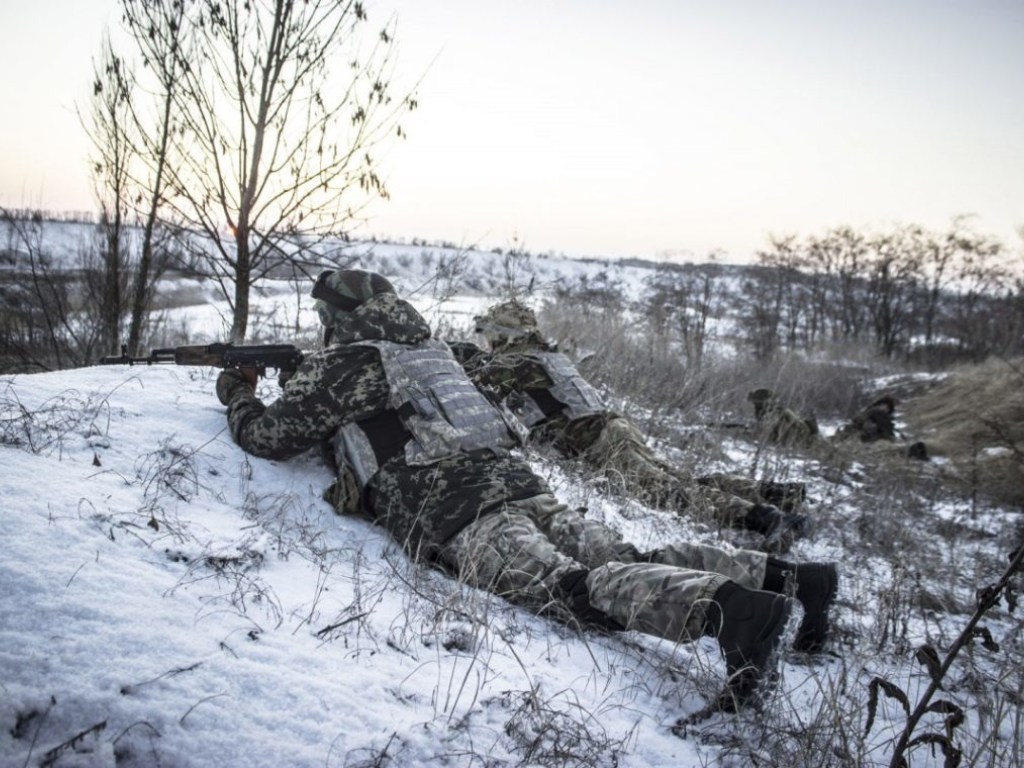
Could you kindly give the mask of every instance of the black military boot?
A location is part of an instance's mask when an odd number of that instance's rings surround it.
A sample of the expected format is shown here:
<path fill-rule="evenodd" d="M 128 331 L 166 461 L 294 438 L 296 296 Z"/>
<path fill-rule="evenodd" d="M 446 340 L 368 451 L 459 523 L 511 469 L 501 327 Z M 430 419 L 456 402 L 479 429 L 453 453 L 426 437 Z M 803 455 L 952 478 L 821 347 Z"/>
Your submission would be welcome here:
<path fill-rule="evenodd" d="M 789 482 L 763 481 L 758 484 L 758 493 L 765 502 L 786 511 L 792 511 L 805 501 L 807 495 L 806 484 L 801 482 Z"/>
<path fill-rule="evenodd" d="M 717 706 L 724 711 L 733 712 L 755 698 L 770 667 L 793 606 L 792 601 L 781 595 L 742 587 L 732 582 L 726 582 L 715 593 L 706 611 L 704 634 L 717 638 L 727 665 L 728 682 Z"/>
<path fill-rule="evenodd" d="M 756 503 L 747 513 L 743 520 L 743 528 L 755 531 L 764 535 L 764 551 L 774 553 L 784 553 L 788 551 L 795 539 L 806 534 L 807 516 L 791 512 L 785 513 L 774 507 Z"/>
<path fill-rule="evenodd" d="M 784 592 L 786 575 L 791 575 L 796 585 L 796 597 L 803 605 L 805 614 L 793 645 L 794 650 L 811 653 L 821 651 L 824 647 L 829 631 L 829 611 L 836 595 L 838 584 L 838 571 L 835 563 L 811 563 L 795 564 L 769 556 L 763 588 L 771 592 Z"/>

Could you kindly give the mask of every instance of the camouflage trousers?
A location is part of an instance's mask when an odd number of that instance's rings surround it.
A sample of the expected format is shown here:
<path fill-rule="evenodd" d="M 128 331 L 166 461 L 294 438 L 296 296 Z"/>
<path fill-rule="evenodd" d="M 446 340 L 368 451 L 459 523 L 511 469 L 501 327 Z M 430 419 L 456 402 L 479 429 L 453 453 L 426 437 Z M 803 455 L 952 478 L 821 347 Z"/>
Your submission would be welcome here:
<path fill-rule="evenodd" d="M 818 428 L 813 419 L 802 419 L 794 410 L 776 405 L 766 409 L 762 415 L 758 417 L 758 433 L 764 440 L 785 446 L 796 446 L 809 447 L 813 445 L 818 437 Z"/>
<path fill-rule="evenodd" d="M 701 484 L 660 460 L 647 445 L 643 435 L 629 420 L 620 417 L 609 420 L 596 440 L 584 451 L 583 456 L 587 463 L 598 469 L 624 492 L 654 506 L 710 519 L 726 527 L 742 527 L 743 520 L 758 498 L 757 483 L 739 476 L 719 474 L 705 479 L 715 481 L 708 484 Z"/>
<path fill-rule="evenodd" d="M 730 580 L 749 588 L 760 589 L 764 582 L 767 556 L 759 552 L 680 543 L 642 554 L 613 530 L 558 501 L 552 494 L 509 503 L 468 525 L 447 544 L 440 558 L 466 583 L 490 591 L 535 611 L 546 611 L 556 599 L 556 586 L 565 574 L 585 567 L 590 604 L 627 628 L 677 641 L 699 638 L 704 624 L 705 606 L 720 586 Z"/>

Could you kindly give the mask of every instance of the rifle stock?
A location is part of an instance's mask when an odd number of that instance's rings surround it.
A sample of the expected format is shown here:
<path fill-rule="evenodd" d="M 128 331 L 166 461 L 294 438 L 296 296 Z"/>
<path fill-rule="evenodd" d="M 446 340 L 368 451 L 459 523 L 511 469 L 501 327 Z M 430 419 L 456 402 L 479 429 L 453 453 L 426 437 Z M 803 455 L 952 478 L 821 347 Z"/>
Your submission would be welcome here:
<path fill-rule="evenodd" d="M 303 360 L 303 352 L 291 344 L 237 346 L 229 343 L 216 343 L 207 345 L 195 345 L 153 349 L 148 356 L 134 357 L 128 354 L 127 345 L 122 345 L 120 356 L 109 356 L 101 358 L 98 365 L 141 365 L 168 364 L 218 367 L 223 368 L 254 368 L 259 376 L 265 376 L 267 368 L 275 369 L 281 373 L 293 373 Z"/>

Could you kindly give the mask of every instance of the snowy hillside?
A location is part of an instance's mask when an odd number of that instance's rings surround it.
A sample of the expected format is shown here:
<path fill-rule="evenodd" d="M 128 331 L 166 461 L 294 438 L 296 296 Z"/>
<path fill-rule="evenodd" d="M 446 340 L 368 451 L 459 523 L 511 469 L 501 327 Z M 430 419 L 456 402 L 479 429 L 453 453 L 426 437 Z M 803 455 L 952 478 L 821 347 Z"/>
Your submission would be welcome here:
<path fill-rule="evenodd" d="M 746 472 L 809 483 L 812 530 L 788 556 L 797 561 L 836 560 L 843 569 L 831 651 L 814 659 L 785 653 L 779 679 L 763 710 L 693 719 L 719 691 L 725 668 L 713 639 L 676 646 L 636 633 L 585 636 L 411 563 L 373 524 L 335 515 L 320 496 L 332 477 L 315 454 L 280 463 L 249 457 L 231 441 L 210 368 L 109 366 L 0 378 L 0 733 L 0 766 L 526 766 L 887 766 L 907 715 L 894 689 L 914 705 L 931 680 L 915 653 L 926 642 L 943 656 L 971 617 L 977 592 L 998 579 L 1019 528 L 1019 511 L 944 491 L 936 479 L 940 461 L 918 467 L 883 456 L 827 457 L 768 449 L 740 431 L 714 436 L 715 451 L 697 452 L 701 470 Z M 963 751 L 963 765 L 1012 766 L 1024 761 L 1024 646 L 1019 615 L 1000 603 L 984 619 L 995 653 L 976 643 L 951 667 L 939 697 L 951 705 L 929 712 L 917 733 L 949 733 Z M 360 254 L 358 265 L 387 273 L 442 333 L 465 331 L 507 277 L 502 255 L 472 253 L 461 274 L 481 275 L 477 290 L 464 281 L 455 294 L 442 285 L 437 264 L 457 252 L 381 245 Z M 643 549 L 678 540 L 745 542 L 735 534 L 612 496 L 572 466 L 530 449 L 525 456 L 564 501 L 609 524 Z M 253 326 L 257 340 L 312 341 L 316 326 L 308 295 L 286 281 L 265 281 L 258 286 Z M 177 279 L 163 287 L 183 295 L 163 308 L 165 327 L 179 326 L 191 342 L 223 339 L 226 307 L 205 282 Z M 537 293 L 558 279 L 613 272 L 614 283 L 637 292 L 649 268 L 554 259 L 533 261 Z M 654 445 L 674 460 L 692 440 L 694 425 L 674 423 L 668 410 L 660 420 L 679 431 Z M 913 767 L 948 764 L 939 746 L 922 744 L 911 753 Z M 260 395 L 272 401 L 277 383 L 263 381 Z"/>
<path fill-rule="evenodd" d="M 643 278 L 657 268 L 658 263 L 640 260 L 576 259 L 551 252 L 540 254 L 522 248 L 483 250 L 470 245 L 461 246 L 450 243 L 403 243 L 361 240 L 348 241 L 328 239 L 310 246 L 301 256 L 308 262 L 321 257 L 325 262 L 373 270 L 400 277 L 406 292 L 435 294 L 451 288 L 456 279 L 463 292 L 493 296 L 512 279 L 521 280 L 524 290 L 530 283 L 539 291 L 560 282 L 604 278 L 632 286 L 643 284 Z M 86 222 L 45 220 L 36 225 L 21 221 L 17 230 L 8 220 L 0 220 L 0 269 L 26 268 L 31 246 L 56 266 L 71 268 L 88 252 L 102 245 L 96 225 Z M 139 232 L 129 228 L 127 238 L 139 237 Z"/>
<path fill-rule="evenodd" d="M 579 765 L 696 765 L 702 762 L 700 743 L 681 740 L 667 728 L 680 716 L 699 709 L 720 682 L 723 668 L 712 641 L 671 649 L 647 637 L 584 637 L 456 584 L 440 574 L 412 566 L 372 524 L 336 516 L 319 497 L 331 475 L 313 456 L 282 464 L 246 457 L 226 433 L 224 411 L 213 394 L 213 371 L 170 367 L 113 367 L 15 377 L 0 388 L 4 412 L 0 582 L 0 665 L 4 694 L 0 709 L 0 749 L 5 765 L 313 766 L 370 764 L 387 754 L 397 765 L 472 764 L 471 755 L 488 756 L 497 764 L 528 764 L 527 756 L 568 749 Z M 585 498 L 592 510 L 627 529 L 638 526 L 613 505 L 566 483 L 552 468 L 541 467 L 569 501 Z M 651 512 L 659 521 L 660 535 L 684 535 L 683 525 Z M 803 669 L 787 670 L 787 686 L 797 688 Z"/>
<path fill-rule="evenodd" d="M 672 724 L 701 709 L 720 683 L 724 667 L 712 640 L 675 647 L 643 635 L 582 636 L 412 564 L 372 524 L 336 516 L 319 497 L 331 476 L 313 455 L 282 464 L 248 457 L 231 442 L 213 390 L 213 370 L 169 367 L 99 368 L 7 378 L 0 389 L 3 451 L 0 581 L 0 753 L 3 765 L 147 766 L 494 765 L 710 765 L 726 755 L 737 734 L 758 734 L 769 714 L 719 716 L 676 734 Z M 844 561 L 836 654 L 817 660 L 786 658 L 776 693 L 766 707 L 773 721 L 806 728 L 839 699 L 854 731 L 861 729 L 866 685 L 880 675 L 913 692 L 926 683 L 915 666 L 863 654 L 883 626 L 865 601 L 886 578 L 825 533 L 797 545 L 799 559 L 835 557 Z M 582 504 L 642 546 L 704 534 L 682 520 L 632 503 L 615 502 L 534 457 L 534 464 L 568 503 Z M 885 757 L 886 741 L 902 723 L 902 710 L 882 704 L 863 755 Z M 830 520 L 855 525 L 858 509 L 835 507 Z M 994 629 L 1000 642 L 1019 643 L 1011 623 Z M 1001 730 L 1011 744 L 1020 721 L 1010 718 Z M 933 615 L 930 621 L 948 631 L 948 619 Z M 276 384 L 263 383 L 264 395 L 272 399 Z"/>
<path fill-rule="evenodd" d="M 507 293 L 512 286 L 521 295 L 548 296 L 558 287 L 593 285 L 621 291 L 628 300 L 640 299 L 647 279 L 657 271 L 658 263 L 633 260 L 574 259 L 552 253 L 535 255 L 527 251 L 489 251 L 449 244 L 413 244 L 367 241 L 326 240 L 311 247 L 304 272 L 314 275 L 322 268 L 342 266 L 372 270 L 388 276 L 403 296 L 410 299 L 442 332 L 460 334 L 471 330 L 472 317 L 495 296 Z M 79 269 L 88 264 L 95 269 L 95 251 L 101 245 L 94 223 L 46 220 L 35 226 L 22 222 L 17 230 L 9 221 L 0 220 L 0 268 L 27 280 L 30 272 L 48 273 Z M 231 326 L 231 309 L 216 280 L 173 268 L 156 284 L 156 311 L 152 320 L 156 336 L 184 344 L 224 340 Z M 306 273 L 293 280 L 282 274 L 254 282 L 248 341 L 291 341 L 316 324 Z M 739 267 L 721 266 L 739 276 Z M 129 229 L 129 239 L 139 234 Z"/>

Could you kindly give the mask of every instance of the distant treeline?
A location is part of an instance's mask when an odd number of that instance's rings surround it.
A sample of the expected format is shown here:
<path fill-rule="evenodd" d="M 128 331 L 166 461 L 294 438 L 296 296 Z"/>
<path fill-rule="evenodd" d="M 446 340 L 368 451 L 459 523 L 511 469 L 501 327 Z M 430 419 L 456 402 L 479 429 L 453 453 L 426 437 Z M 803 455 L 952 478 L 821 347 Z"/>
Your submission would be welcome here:
<path fill-rule="evenodd" d="M 970 230 L 965 219 L 957 219 L 947 231 L 933 233 L 915 225 L 877 234 L 866 234 L 843 226 L 816 237 L 773 239 L 754 265 L 736 267 L 717 264 L 664 264 L 651 272 L 643 299 L 629 307 L 623 287 L 611 272 L 598 279 L 588 275 L 558 289 L 558 301 L 592 319 L 597 311 L 617 318 L 630 308 L 648 325 L 644 337 L 683 359 L 689 368 L 700 367 L 708 351 L 726 341 L 729 347 L 764 362 L 789 353 L 807 356 L 838 349 L 859 349 L 886 359 L 939 368 L 958 362 L 979 361 L 993 355 L 1024 355 L 1024 282 L 1019 267 L 1000 242 Z"/>
<path fill-rule="evenodd" d="M 776 239 L 759 256 L 759 267 L 750 271 L 743 292 L 747 306 L 744 325 L 751 347 L 759 357 L 768 357 L 780 350 L 797 351 L 818 349 L 822 344 L 858 342 L 872 344 L 879 354 L 889 358 L 915 356 L 942 364 L 958 360 L 980 361 L 993 354 L 1010 355 L 1024 353 L 1024 278 L 1001 242 L 971 230 L 966 219 L 960 218 L 947 231 L 933 232 L 914 225 L 868 235 L 843 226 L 818 237 Z"/>
<path fill-rule="evenodd" d="M 912 225 L 873 235 L 839 227 L 820 236 L 773 238 L 754 265 L 643 263 L 647 277 L 640 297 L 625 284 L 624 268 L 642 265 L 607 262 L 608 268 L 571 278 L 553 274 L 545 257 L 512 250 L 474 265 L 465 253 L 398 255 L 389 268 L 413 272 L 420 284 L 432 273 L 448 294 L 463 292 L 506 294 L 529 293 L 542 284 L 555 290 L 557 300 L 589 317 L 604 310 L 621 317 L 627 309 L 647 325 L 649 341 L 659 338 L 662 350 L 699 369 L 707 352 L 720 343 L 762 361 L 786 354 L 814 355 L 829 348 L 856 346 L 890 360 L 904 360 L 933 367 L 1024 353 L 1024 280 L 1000 242 L 972 231 L 960 218 L 947 231 L 933 232 Z M 126 338 L 134 355 L 155 339 L 153 301 L 156 282 L 169 270 L 205 278 L 217 276 L 209 266 L 210 246 L 198 233 L 162 225 L 153 232 L 150 270 L 139 269 L 141 247 L 138 229 L 79 212 L 56 213 L 33 209 L 0 209 L 3 237 L 0 254 L 0 372 L 44 370 L 88 364 L 117 349 Z M 324 241 L 287 249 L 284 238 L 259 276 L 305 282 L 324 262 L 343 267 L 355 258 Z M 62 242 L 60 247 L 76 251 L 54 259 L 47 223 L 88 222 L 78 243 Z M 220 285 L 225 296 L 232 296 L 230 282 Z"/>
<path fill-rule="evenodd" d="M 94 212 L 81 210 L 59 211 L 35 208 L 5 208 L 5 215 L 18 220 L 41 222 L 66 222 L 92 224 L 98 223 L 100 217 Z"/>

